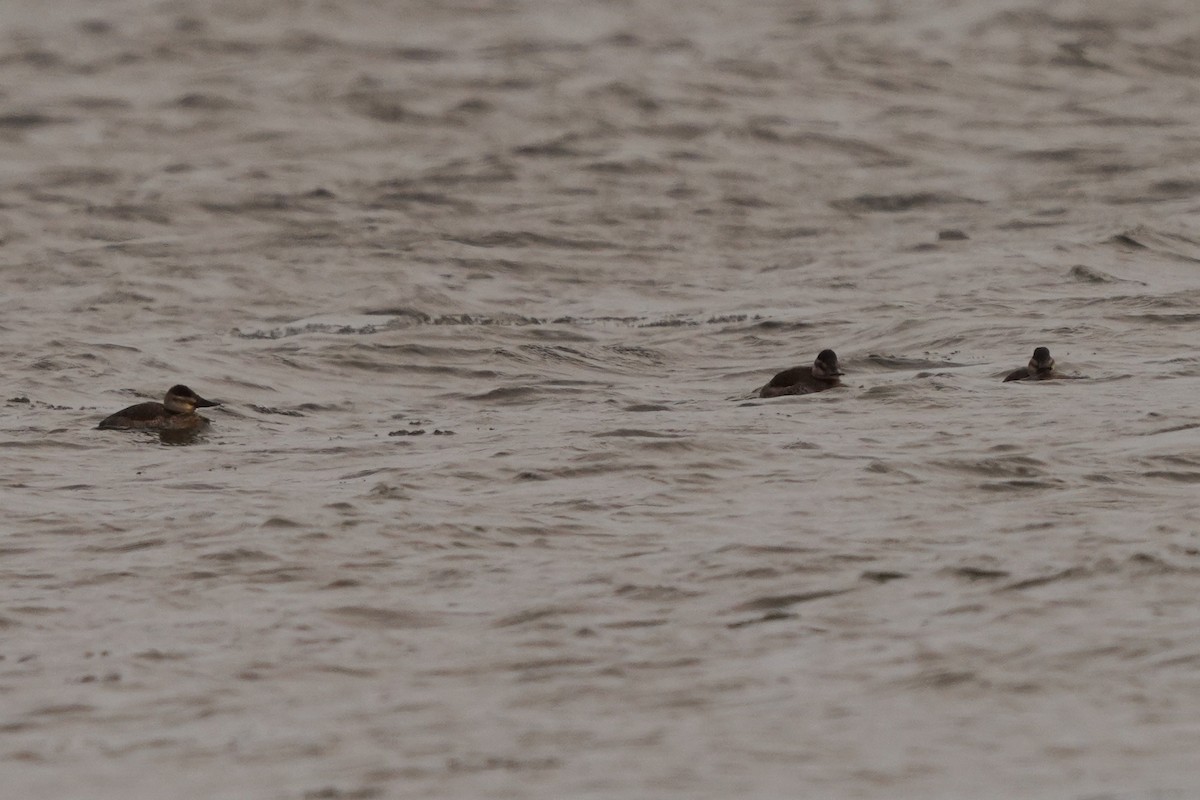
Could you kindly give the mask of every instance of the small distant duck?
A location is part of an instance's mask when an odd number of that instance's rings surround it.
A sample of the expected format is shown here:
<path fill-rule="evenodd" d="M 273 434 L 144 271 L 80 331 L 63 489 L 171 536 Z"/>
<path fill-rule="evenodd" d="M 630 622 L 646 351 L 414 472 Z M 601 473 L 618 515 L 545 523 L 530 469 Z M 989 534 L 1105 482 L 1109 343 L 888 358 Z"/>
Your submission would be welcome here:
<path fill-rule="evenodd" d="M 113 414 L 99 423 L 98 429 L 125 429 L 166 431 L 175 430 L 198 430 L 210 424 L 208 419 L 196 413 L 197 407 L 215 407 L 221 403 L 204 399 L 185 385 L 175 385 L 166 392 L 163 403 L 145 402 L 131 406 Z"/>
<path fill-rule="evenodd" d="M 1004 378 L 1004 382 L 1027 380 L 1044 380 L 1057 378 L 1060 374 L 1054 371 L 1055 363 L 1047 347 L 1036 347 L 1027 366 L 1016 370 L 1010 373 Z"/>
<path fill-rule="evenodd" d="M 759 397 L 768 398 L 789 395 L 798 395 L 819 392 L 841 385 L 840 378 L 843 374 L 840 370 L 836 353 L 830 349 L 825 349 L 819 353 L 811 368 L 807 367 L 795 367 L 778 373 L 759 392 Z"/>

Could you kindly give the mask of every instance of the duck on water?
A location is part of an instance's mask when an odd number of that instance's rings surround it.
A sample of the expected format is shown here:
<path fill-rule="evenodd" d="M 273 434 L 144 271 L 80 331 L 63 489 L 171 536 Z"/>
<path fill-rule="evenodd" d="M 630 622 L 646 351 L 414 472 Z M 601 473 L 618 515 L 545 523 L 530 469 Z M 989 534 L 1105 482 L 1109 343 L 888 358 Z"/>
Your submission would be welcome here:
<path fill-rule="evenodd" d="M 146 402 L 130 406 L 113 414 L 101 421 L 97 427 L 105 429 L 175 431 L 195 431 L 209 425 L 208 419 L 196 413 L 197 408 L 219 406 L 219 402 L 204 399 L 185 385 L 175 385 L 166 392 L 163 402 Z"/>
<path fill-rule="evenodd" d="M 829 348 L 820 352 L 811 367 L 794 367 L 776 374 L 759 392 L 760 398 L 769 398 L 787 395 L 800 395 L 823 391 L 841 385 L 840 378 L 842 374 L 836 353 Z"/>
<path fill-rule="evenodd" d="M 1032 357 L 1027 366 L 1013 371 L 1004 378 L 1003 382 L 1030 380 L 1045 380 L 1059 378 L 1060 374 L 1055 371 L 1055 363 L 1047 347 L 1039 346 L 1033 352 Z"/>

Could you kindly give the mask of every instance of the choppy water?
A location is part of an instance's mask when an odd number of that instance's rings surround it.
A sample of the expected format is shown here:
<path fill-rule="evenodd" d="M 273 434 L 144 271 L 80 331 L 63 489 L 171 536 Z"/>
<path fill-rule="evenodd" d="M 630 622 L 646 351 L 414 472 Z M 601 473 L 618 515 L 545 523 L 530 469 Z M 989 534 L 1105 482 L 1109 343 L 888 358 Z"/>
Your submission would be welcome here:
<path fill-rule="evenodd" d="M 1200 777 L 1200 541 L 1195 520 L 1200 469 L 1200 233 L 1200 12 L 1193 2 L 958 0 L 763 2 L 166 2 L 12 3 L 0 39 L 0 301 L 5 410 L 0 439 L 0 773 L 6 796 L 32 798 L 730 798 L 1192 797 Z M 205 439 L 186 448 L 92 427 L 106 414 L 179 382 L 225 402 Z M 849 387 L 815 396 L 758 401 L 753 390 L 827 346 L 839 351 Z M 1043 343 L 1077 380 L 1028 385 L 999 382 Z"/>

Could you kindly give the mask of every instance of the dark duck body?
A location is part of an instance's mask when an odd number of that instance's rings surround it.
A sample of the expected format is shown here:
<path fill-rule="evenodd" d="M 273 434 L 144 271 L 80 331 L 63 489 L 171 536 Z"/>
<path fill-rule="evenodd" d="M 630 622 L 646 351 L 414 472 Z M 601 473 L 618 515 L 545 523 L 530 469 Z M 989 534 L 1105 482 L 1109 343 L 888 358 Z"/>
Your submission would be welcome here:
<path fill-rule="evenodd" d="M 1034 351 L 1031 359 L 1027 366 L 1016 370 L 1010 373 L 1004 378 L 1004 382 L 1027 380 L 1044 380 L 1058 378 L 1058 373 L 1054 370 L 1055 363 L 1047 347 L 1037 347 Z"/>
<path fill-rule="evenodd" d="M 759 397 L 768 398 L 789 395 L 798 395 L 819 392 L 841 385 L 840 378 L 842 374 L 835 352 L 827 348 L 819 354 L 811 367 L 795 367 L 776 374 L 759 392 Z"/>
<path fill-rule="evenodd" d="M 98 429 L 153 430 L 163 431 L 174 430 L 197 430 L 210 424 L 208 419 L 196 413 L 196 408 L 218 406 L 218 402 L 206 400 L 184 385 L 176 385 L 166 392 L 163 403 L 145 402 L 128 407 L 109 416 L 99 423 Z"/>

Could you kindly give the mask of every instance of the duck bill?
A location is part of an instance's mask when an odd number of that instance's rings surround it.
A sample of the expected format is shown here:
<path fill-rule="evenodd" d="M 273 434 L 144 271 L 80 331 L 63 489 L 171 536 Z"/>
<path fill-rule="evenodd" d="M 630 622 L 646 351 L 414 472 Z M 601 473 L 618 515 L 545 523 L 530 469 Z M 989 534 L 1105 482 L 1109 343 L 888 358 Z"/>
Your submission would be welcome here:
<path fill-rule="evenodd" d="M 195 404 L 197 408 L 204 407 L 213 407 L 222 405 L 219 401 L 212 401 L 196 396 L 195 400 L 196 400 Z"/>

